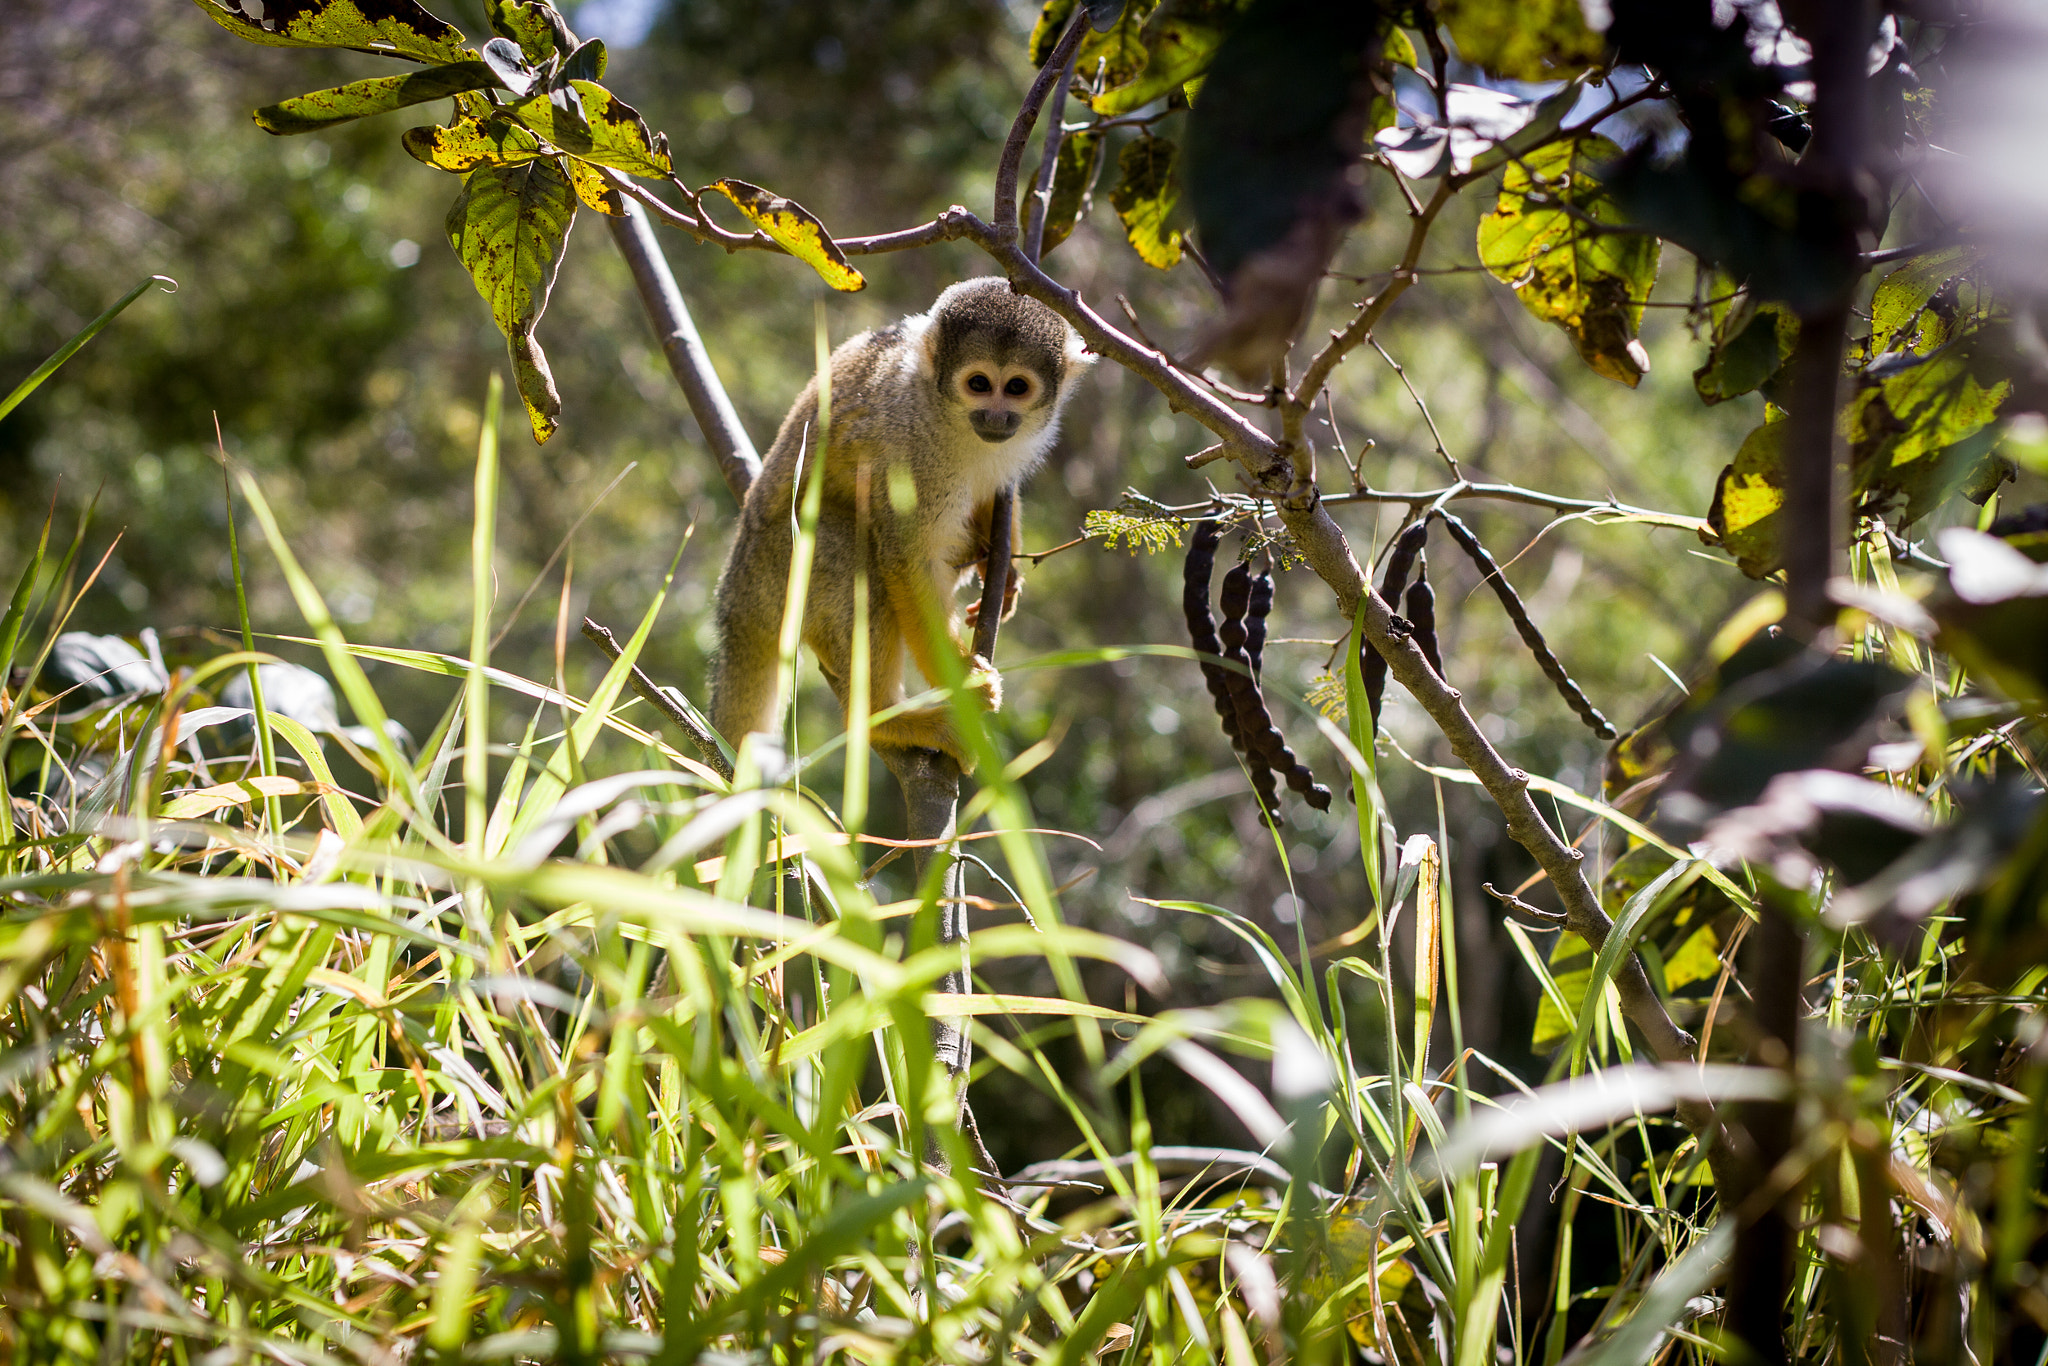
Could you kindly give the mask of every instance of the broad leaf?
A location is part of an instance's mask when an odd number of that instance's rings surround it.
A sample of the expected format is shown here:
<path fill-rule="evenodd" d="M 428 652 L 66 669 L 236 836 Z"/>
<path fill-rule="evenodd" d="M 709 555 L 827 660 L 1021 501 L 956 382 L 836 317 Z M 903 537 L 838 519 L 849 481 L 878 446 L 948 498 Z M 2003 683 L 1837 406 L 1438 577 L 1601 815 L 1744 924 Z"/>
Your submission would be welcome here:
<path fill-rule="evenodd" d="M 239 5 L 217 0 L 193 0 L 218 25 L 251 42 L 273 46 L 350 49 L 431 63 L 453 62 L 474 57 L 461 32 L 411 0 L 243 0 Z"/>
<path fill-rule="evenodd" d="M 1958 526 L 1941 532 L 1937 543 L 1950 564 L 1950 584 L 1933 602 L 1934 615 L 1940 624 L 1942 646 L 2010 696 L 2039 706 L 2048 705 L 2048 569 L 2009 541 Z"/>
<path fill-rule="evenodd" d="M 1966 328 L 1987 319 L 1992 313 L 1992 302 L 1974 271 L 1984 256 L 1980 249 L 1956 246 L 1912 259 L 1887 275 L 1874 292 L 1871 305 L 1871 333 L 1863 353 L 1872 358 L 1901 350 L 1923 356 L 1950 340 L 1960 326 Z"/>
<path fill-rule="evenodd" d="M 798 203 L 742 181 L 728 178 L 715 182 L 713 187 L 721 191 L 753 224 L 796 257 L 813 268 L 836 291 L 853 292 L 864 288 L 866 281 L 827 233 L 821 220 Z"/>
<path fill-rule="evenodd" d="M 2007 378 L 1992 378 L 1977 345 L 1983 334 L 1972 331 L 1927 358 L 1908 361 L 1903 368 L 1887 374 L 1880 363 L 1869 371 L 1880 376 L 1860 389 L 1843 413 L 1843 426 L 1849 439 L 1853 485 L 1865 504 L 1897 527 L 1923 518 L 1953 493 L 1961 492 L 1979 504 L 2015 473 L 2011 464 L 1993 450 L 1998 434 L 1992 425 L 2011 384 Z"/>
<path fill-rule="evenodd" d="M 1598 373 L 1633 387 L 1648 370 L 1648 355 L 1635 335 L 1644 303 L 1657 277 L 1661 243 L 1653 235 L 1619 230 L 1623 217 L 1599 181 L 1594 167 L 1619 156 L 1618 148 L 1603 138 L 1588 138 L 1538 149 L 1507 167 L 1497 208 L 1481 222 L 1478 235 L 1479 258 L 1492 274 L 1511 286 L 1533 315 L 1559 325 L 1571 336 L 1583 359 Z"/>
<path fill-rule="evenodd" d="M 601 80 L 608 66 L 608 54 L 606 46 L 602 40 L 593 38 L 580 43 L 564 62 L 561 73 L 562 80 Z"/>
<path fill-rule="evenodd" d="M 510 107 L 513 114 L 554 146 L 577 157 L 633 175 L 665 179 L 674 172 L 665 134 L 652 133 L 637 111 L 594 82 L 573 78 L 563 88 L 522 101 Z"/>
<path fill-rule="evenodd" d="M 1161 270 L 1176 266 L 1182 257 L 1181 232 L 1167 225 L 1179 200 L 1174 176 L 1175 146 L 1171 141 L 1147 134 L 1126 145 L 1119 157 L 1119 180 L 1111 192 L 1111 202 L 1133 248 L 1145 263 Z"/>
<path fill-rule="evenodd" d="M 484 88 L 501 87 L 504 83 L 489 63 L 478 60 L 444 64 L 411 74 L 367 79 L 311 93 L 256 110 L 253 118 L 265 131 L 278 135 L 307 133 L 357 119 Z"/>
<path fill-rule="evenodd" d="M 1095 111 L 1104 115 L 1126 114 L 1174 92 L 1187 82 L 1204 75 L 1226 35 L 1244 9 L 1248 0 L 1164 0 L 1142 26 L 1141 37 L 1146 53 L 1145 64 L 1132 80 L 1110 89 L 1092 101 Z"/>
<path fill-rule="evenodd" d="M 1798 321 L 1790 311 L 1775 303 L 1756 304 L 1746 295 L 1731 308 L 1721 309 L 1714 325 L 1711 350 L 1705 363 L 1694 372 L 1694 387 L 1705 403 L 1714 404 L 1754 391 L 1775 377 L 1789 358 L 1798 338 Z"/>
<path fill-rule="evenodd" d="M 465 173 L 485 164 L 516 165 L 543 155 L 538 137 L 523 127 L 498 117 L 487 121 L 474 117 L 466 117 L 449 126 L 428 126 L 409 129 L 400 140 L 407 153 L 428 165 L 451 172 Z"/>
<path fill-rule="evenodd" d="M 1068 237 L 1079 218 L 1101 162 L 1104 145 L 1103 135 L 1095 132 L 1069 134 L 1061 144 L 1049 203 L 1044 224 L 1041 255 L 1048 253 Z"/>
<path fill-rule="evenodd" d="M 1707 519 L 1720 543 L 1735 559 L 1744 574 L 1762 580 L 1781 566 L 1779 514 L 1785 498 L 1784 439 L 1787 427 L 1781 415 L 1752 431 L 1719 478 Z"/>
<path fill-rule="evenodd" d="M 1580 0 L 1443 0 L 1436 10 L 1462 58 L 1501 78 L 1524 81 L 1549 81 L 1570 76 L 1598 62 L 1606 50 L 1605 38 L 1587 25 Z"/>
<path fill-rule="evenodd" d="M 512 166 L 484 165 L 468 173 L 446 221 L 450 241 L 510 344 L 518 385 L 537 442 L 545 442 L 555 429 L 560 406 L 543 354 L 533 340 L 533 331 L 545 310 L 576 210 L 576 196 L 561 166 L 549 158 Z"/>
<path fill-rule="evenodd" d="M 501 36 L 516 42 L 528 62 L 538 67 L 557 51 L 554 27 L 547 18 L 542 5 L 532 0 L 488 0 L 487 8 L 492 29 Z"/>

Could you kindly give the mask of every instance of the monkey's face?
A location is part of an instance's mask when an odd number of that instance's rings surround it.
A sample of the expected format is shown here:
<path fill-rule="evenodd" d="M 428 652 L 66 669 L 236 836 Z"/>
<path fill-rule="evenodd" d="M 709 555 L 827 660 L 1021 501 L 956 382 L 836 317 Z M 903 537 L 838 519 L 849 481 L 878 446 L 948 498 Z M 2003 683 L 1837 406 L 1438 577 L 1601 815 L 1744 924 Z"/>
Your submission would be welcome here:
<path fill-rule="evenodd" d="M 985 442 L 1001 444 L 1035 424 L 1027 420 L 1048 401 L 1050 388 L 1040 371 L 1015 361 L 999 362 L 992 359 L 978 359 L 961 364 L 954 370 L 948 385 L 949 397 L 960 406 L 972 430 Z"/>

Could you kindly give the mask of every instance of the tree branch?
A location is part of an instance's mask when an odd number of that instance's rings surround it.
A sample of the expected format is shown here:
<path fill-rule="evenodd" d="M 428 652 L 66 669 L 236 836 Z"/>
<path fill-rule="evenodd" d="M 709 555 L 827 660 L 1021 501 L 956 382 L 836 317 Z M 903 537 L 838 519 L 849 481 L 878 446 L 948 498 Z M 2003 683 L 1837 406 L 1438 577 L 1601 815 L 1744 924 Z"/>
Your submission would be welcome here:
<path fill-rule="evenodd" d="M 714 368 L 648 220 L 636 201 L 627 203 L 627 216 L 605 218 L 617 246 L 625 259 L 670 368 L 733 494 L 741 501 L 760 469 L 760 458 Z"/>

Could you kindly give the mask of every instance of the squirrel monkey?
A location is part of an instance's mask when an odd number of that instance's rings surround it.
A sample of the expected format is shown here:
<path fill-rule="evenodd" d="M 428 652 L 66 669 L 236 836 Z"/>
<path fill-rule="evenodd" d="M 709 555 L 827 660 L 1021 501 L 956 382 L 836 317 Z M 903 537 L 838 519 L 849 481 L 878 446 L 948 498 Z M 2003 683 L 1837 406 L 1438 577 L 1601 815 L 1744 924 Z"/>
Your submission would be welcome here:
<path fill-rule="evenodd" d="M 844 710 L 849 704 L 855 567 L 864 566 L 869 587 L 869 698 L 878 712 L 904 700 L 903 648 L 930 683 L 945 678 L 934 649 L 955 651 L 987 710 L 1000 707 L 1000 680 L 987 660 L 972 655 L 953 614 L 956 591 L 987 554 L 993 499 L 1031 472 L 1054 441 L 1062 408 L 1092 358 L 1064 319 L 996 277 L 954 284 L 926 312 L 847 340 L 830 355 L 831 423 L 803 633 Z M 816 467 L 817 386 L 814 378 L 795 402 L 746 497 L 737 534 L 718 583 L 716 609 L 720 646 L 711 681 L 711 717 L 718 731 L 736 746 L 746 733 L 780 726 L 774 710 L 781 629 L 793 549 L 793 503 Z M 873 726 L 875 747 L 942 750 L 970 772 L 973 764 L 944 705 L 904 713 Z M 1014 574 L 1002 613 L 1014 611 Z"/>

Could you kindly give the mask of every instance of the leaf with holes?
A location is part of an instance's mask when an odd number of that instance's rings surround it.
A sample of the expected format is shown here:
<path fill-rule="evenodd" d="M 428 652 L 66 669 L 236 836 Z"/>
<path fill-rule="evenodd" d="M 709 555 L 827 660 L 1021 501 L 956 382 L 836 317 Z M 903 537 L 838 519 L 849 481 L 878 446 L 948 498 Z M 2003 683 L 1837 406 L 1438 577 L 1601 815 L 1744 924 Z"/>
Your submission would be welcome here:
<path fill-rule="evenodd" d="M 1785 499 L 1784 439 L 1787 425 L 1781 415 L 1749 434 L 1734 460 L 1720 475 L 1707 519 L 1721 546 L 1734 556 L 1743 573 L 1761 580 L 1781 567 L 1779 515 Z"/>
<path fill-rule="evenodd" d="M 411 0 L 239 0 L 193 0 L 204 12 L 223 28 L 251 42 L 271 46 L 349 49 L 431 63 L 455 62 L 474 57 L 460 31 Z"/>
<path fill-rule="evenodd" d="M 1649 368 L 1648 355 L 1635 335 L 1644 303 L 1657 277 L 1661 243 L 1654 236 L 1620 229 L 1623 218 L 1598 178 L 1597 167 L 1618 157 L 1620 150 L 1604 138 L 1590 138 L 1541 147 L 1507 167 L 1496 209 L 1482 220 L 1477 237 L 1480 260 L 1495 277 L 1510 285 L 1533 315 L 1564 328 L 1594 372 L 1634 387 Z"/>
<path fill-rule="evenodd" d="M 1068 237 L 1081 216 L 1100 167 L 1104 145 L 1103 135 L 1096 132 L 1081 132 L 1067 136 L 1061 144 L 1044 225 L 1041 255 L 1047 254 Z"/>
<path fill-rule="evenodd" d="M 255 110 L 254 119 L 265 131 L 277 135 L 309 133 L 357 119 L 484 88 L 502 87 L 502 80 L 488 63 L 481 61 L 465 61 L 436 66 L 406 75 L 372 78 L 314 92 Z"/>
<path fill-rule="evenodd" d="M 510 345 L 518 385 L 537 442 L 544 443 L 555 430 L 561 405 L 543 354 L 532 335 L 546 307 L 576 210 L 577 198 L 562 167 L 553 159 L 541 159 L 514 166 L 483 165 L 467 174 L 462 191 L 449 212 L 446 227 L 451 242 Z"/>
<path fill-rule="evenodd" d="M 1162 270 L 1176 266 L 1182 257 L 1182 233 L 1168 225 L 1179 200 L 1174 173 L 1176 147 L 1171 141 L 1147 134 L 1126 145 L 1119 157 L 1119 180 L 1111 192 L 1111 202 L 1134 250 L 1145 263 Z"/>
<path fill-rule="evenodd" d="M 455 173 L 465 173 L 484 165 L 517 165 L 543 156 L 538 138 L 525 128 L 501 118 L 482 119 L 467 116 L 448 126 L 425 126 L 411 129 L 401 136 L 401 144 L 412 157 L 432 167 Z"/>
<path fill-rule="evenodd" d="M 1187 82 L 1205 74 L 1222 41 L 1245 8 L 1247 0 L 1165 0 L 1143 23 L 1140 35 L 1145 48 L 1145 65 L 1129 80 L 1098 95 L 1092 103 L 1096 113 L 1110 116 L 1129 113 L 1175 92 Z"/>
<path fill-rule="evenodd" d="M 674 172 L 665 134 L 653 133 L 635 109 L 593 81 L 572 78 L 563 87 L 511 105 L 511 113 L 553 146 L 581 159 L 637 176 L 666 179 Z"/>
<path fill-rule="evenodd" d="M 1458 55 L 1494 75 L 1512 80 L 1536 82 L 1566 78 L 1600 61 L 1606 50 L 1605 38 L 1587 24 L 1580 0 L 1445 0 L 1436 10 L 1457 48 Z"/>
<path fill-rule="evenodd" d="M 811 266 L 833 289 L 851 293 L 864 288 L 866 281 L 860 272 L 853 267 L 817 217 L 801 205 L 743 181 L 728 178 L 714 182 L 714 186 L 736 205 L 749 221 L 800 260 Z"/>

